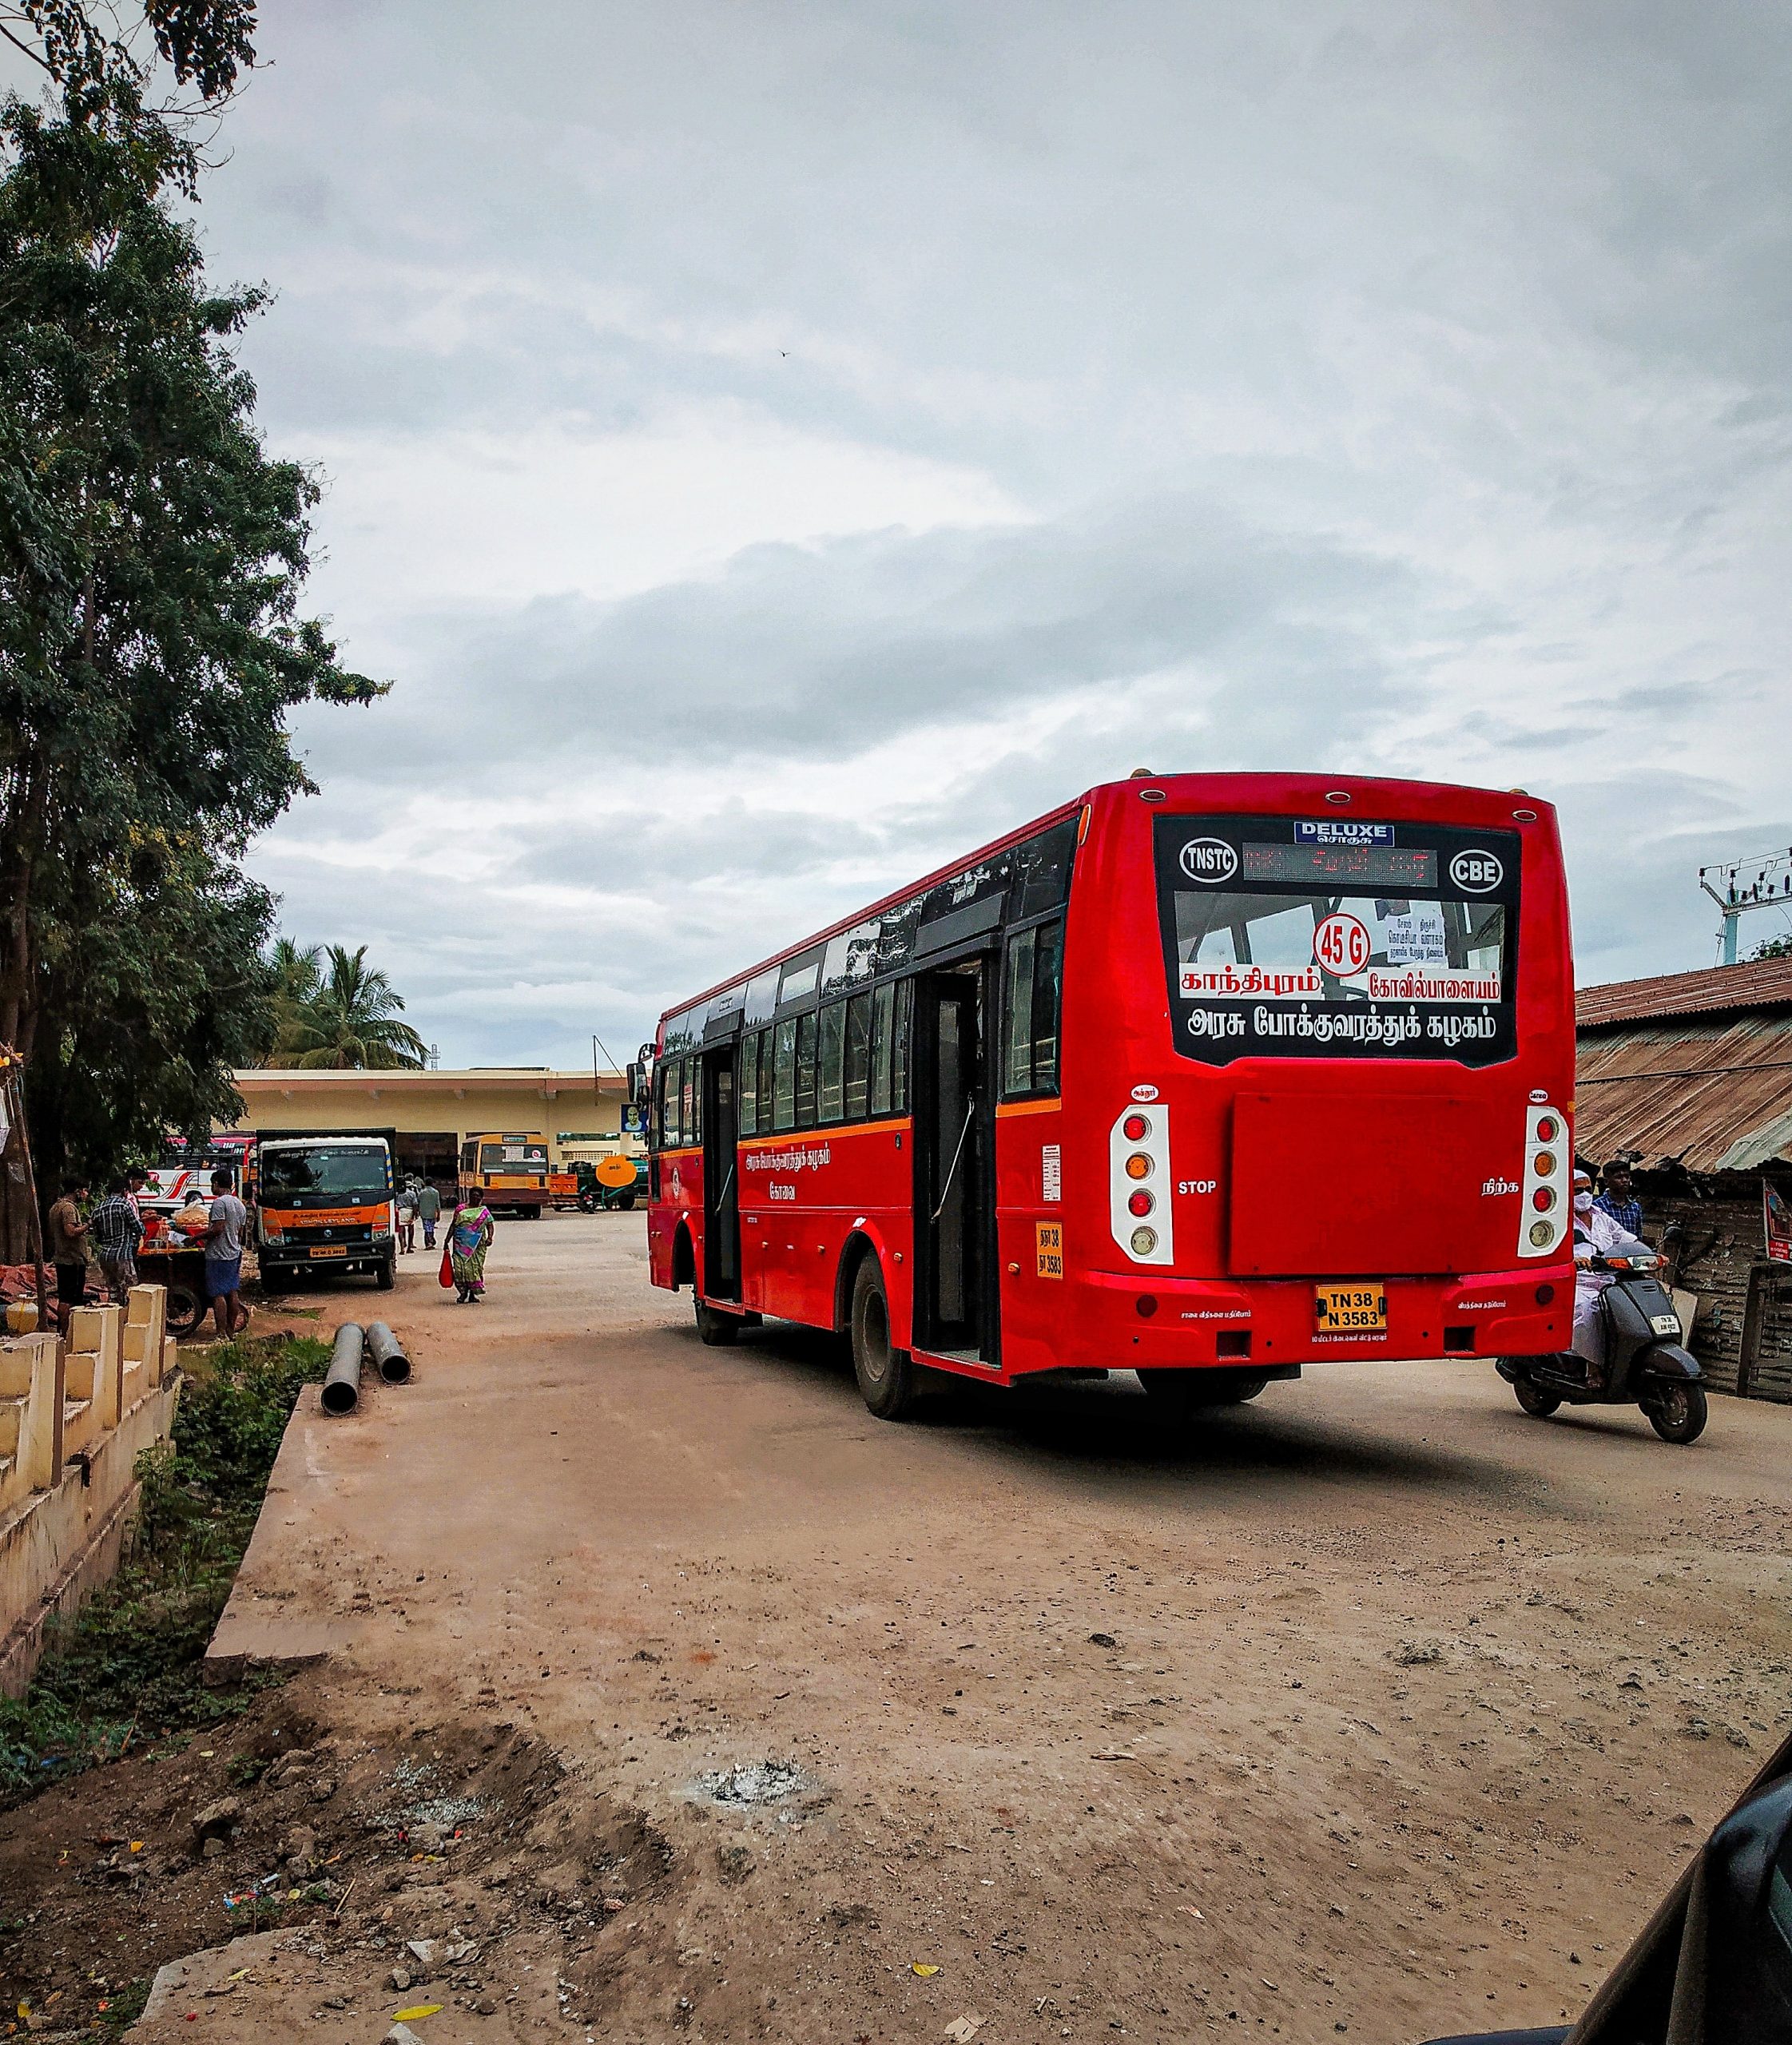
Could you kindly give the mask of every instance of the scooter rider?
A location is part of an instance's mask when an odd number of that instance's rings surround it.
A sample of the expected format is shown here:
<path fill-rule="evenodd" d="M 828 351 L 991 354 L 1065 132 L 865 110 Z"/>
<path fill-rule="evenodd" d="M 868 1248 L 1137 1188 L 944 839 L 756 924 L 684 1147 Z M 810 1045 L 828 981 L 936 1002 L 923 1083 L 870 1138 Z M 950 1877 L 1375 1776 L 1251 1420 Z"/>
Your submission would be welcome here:
<path fill-rule="evenodd" d="M 1604 1347 L 1599 1299 L 1612 1280 L 1612 1274 L 1592 1269 L 1592 1260 L 1607 1256 L 1651 1255 L 1647 1245 L 1622 1228 L 1609 1214 L 1595 1206 L 1591 1178 L 1586 1170 L 1577 1168 L 1573 1174 L 1574 1253 L 1576 1269 L 1572 1347 L 1587 1365 L 1589 1384 L 1599 1384 L 1603 1378 Z"/>

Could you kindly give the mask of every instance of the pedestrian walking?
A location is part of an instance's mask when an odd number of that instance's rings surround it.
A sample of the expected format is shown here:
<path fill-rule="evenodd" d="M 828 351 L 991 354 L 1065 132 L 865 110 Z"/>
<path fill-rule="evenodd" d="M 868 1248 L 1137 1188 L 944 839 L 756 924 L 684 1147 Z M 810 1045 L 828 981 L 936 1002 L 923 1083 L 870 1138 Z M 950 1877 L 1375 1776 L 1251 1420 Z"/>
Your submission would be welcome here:
<path fill-rule="evenodd" d="M 110 1181 L 106 1195 L 93 1209 L 88 1224 L 103 1281 L 115 1303 L 124 1305 L 130 1288 L 137 1283 L 136 1252 L 145 1231 L 126 1177 L 120 1177 Z"/>
<path fill-rule="evenodd" d="M 417 1196 L 415 1181 L 408 1179 L 397 1195 L 395 1208 L 399 1249 L 402 1253 L 411 1253 L 415 1249 L 415 1234 L 417 1216 Z"/>
<path fill-rule="evenodd" d="M 492 1214 L 476 1194 L 461 1200 L 450 1221 L 448 1248 L 452 1274 L 457 1289 L 457 1303 L 480 1303 L 483 1292 L 483 1273 L 487 1250 L 495 1231 Z"/>
<path fill-rule="evenodd" d="M 417 1197 L 417 1212 L 423 1229 L 425 1249 L 433 1249 L 435 1245 L 435 1233 L 442 1205 L 440 1192 L 433 1183 L 425 1182 L 419 1189 Z"/>
<path fill-rule="evenodd" d="M 232 1192 L 233 1177 L 230 1169 L 221 1167 L 212 1174 L 213 1198 L 204 1237 L 207 1295 L 212 1302 L 216 1329 L 221 1338 L 236 1335 L 248 1324 L 249 1315 L 240 1294 L 244 1237 L 248 1209 Z"/>
<path fill-rule="evenodd" d="M 69 1333 L 71 1310 L 85 1301 L 89 1231 L 79 1209 L 89 1190 L 86 1180 L 73 1177 L 64 1181 L 61 1197 L 50 1207 L 48 1217 L 48 1249 L 56 1273 L 57 1289 L 56 1319 L 58 1329 L 65 1336 Z"/>

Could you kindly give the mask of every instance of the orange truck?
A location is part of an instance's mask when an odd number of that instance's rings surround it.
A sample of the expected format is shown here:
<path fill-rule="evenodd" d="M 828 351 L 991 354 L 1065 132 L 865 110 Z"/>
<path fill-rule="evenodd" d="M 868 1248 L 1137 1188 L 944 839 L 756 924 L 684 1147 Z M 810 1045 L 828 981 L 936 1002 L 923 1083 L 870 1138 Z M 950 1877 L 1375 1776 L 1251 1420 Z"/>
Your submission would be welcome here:
<path fill-rule="evenodd" d="M 301 1273 L 372 1275 L 378 1289 L 390 1289 L 395 1281 L 396 1244 L 393 1150 L 396 1134 L 390 1130 L 331 1132 L 262 1132 L 252 1154 L 249 1177 L 255 1242 L 263 1284 L 272 1290 L 289 1285 Z"/>

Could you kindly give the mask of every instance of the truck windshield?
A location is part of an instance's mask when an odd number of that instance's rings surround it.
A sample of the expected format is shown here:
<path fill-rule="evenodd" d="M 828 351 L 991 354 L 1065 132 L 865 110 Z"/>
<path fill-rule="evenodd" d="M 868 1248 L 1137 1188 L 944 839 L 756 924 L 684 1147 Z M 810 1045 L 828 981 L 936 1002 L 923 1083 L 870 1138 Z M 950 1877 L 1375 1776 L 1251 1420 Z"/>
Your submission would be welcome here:
<path fill-rule="evenodd" d="M 382 1146 L 368 1146 L 312 1150 L 268 1150 L 263 1153 L 260 1166 L 262 1203 L 272 1205 L 314 1199 L 383 1201 L 390 1189 L 387 1154 Z"/>
<path fill-rule="evenodd" d="M 1157 820 L 1158 878 L 1178 1049 L 1186 1056 L 1220 1065 L 1241 1056 L 1441 1058 L 1478 1066 L 1512 1056 L 1520 857 L 1516 833 L 1355 820 L 1170 816 Z"/>

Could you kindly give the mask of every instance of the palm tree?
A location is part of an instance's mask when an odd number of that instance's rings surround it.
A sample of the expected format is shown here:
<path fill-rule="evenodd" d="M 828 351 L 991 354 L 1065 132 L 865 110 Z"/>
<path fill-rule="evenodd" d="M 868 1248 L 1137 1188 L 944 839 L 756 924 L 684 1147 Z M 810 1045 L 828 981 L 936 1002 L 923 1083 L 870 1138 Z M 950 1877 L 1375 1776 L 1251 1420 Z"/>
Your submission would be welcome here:
<path fill-rule="evenodd" d="M 274 978 L 273 1007 L 276 1034 L 265 1062 L 275 1067 L 289 1063 L 305 1046 L 307 1014 L 322 988 L 322 947 L 300 947 L 288 937 L 276 939 L 268 962 Z"/>
<path fill-rule="evenodd" d="M 307 1069 L 421 1069 L 427 1062 L 427 1046 L 413 1028 L 398 1019 L 405 1005 L 383 972 L 365 966 L 365 945 L 350 953 L 344 947 L 332 944 L 316 991 L 300 1008 L 290 1053 L 296 1066 Z"/>

